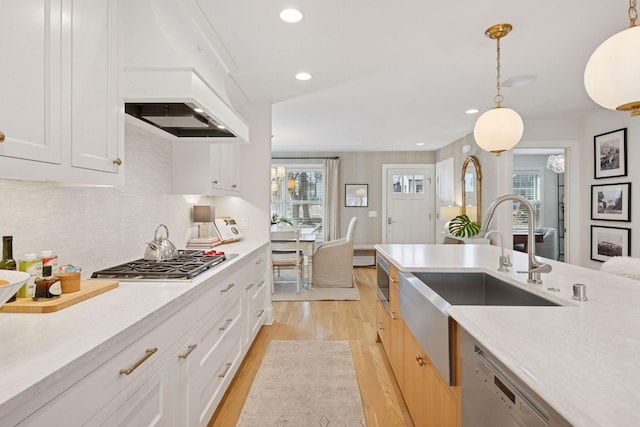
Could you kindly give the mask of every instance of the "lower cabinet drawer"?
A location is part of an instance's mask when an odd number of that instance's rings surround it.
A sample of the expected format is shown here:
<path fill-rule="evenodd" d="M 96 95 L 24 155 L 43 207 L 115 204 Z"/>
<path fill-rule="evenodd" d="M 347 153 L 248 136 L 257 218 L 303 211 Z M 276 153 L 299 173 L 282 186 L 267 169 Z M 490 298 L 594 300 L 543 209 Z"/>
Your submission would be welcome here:
<path fill-rule="evenodd" d="M 199 415 L 198 423 L 205 426 L 214 412 L 234 374 L 239 366 L 243 352 L 243 341 L 242 324 L 239 317 L 235 322 L 231 323 L 226 330 L 223 338 L 216 341 L 215 347 L 206 346 L 203 356 L 200 362 L 198 379 L 197 396 L 199 400 L 198 411 Z"/>
<path fill-rule="evenodd" d="M 66 425 L 83 425 L 100 413 L 110 413 L 129 397 L 129 393 L 134 393 L 155 374 L 168 355 L 168 351 L 180 336 L 185 334 L 192 323 L 192 311 L 183 309 L 131 344 L 53 400 L 20 423 L 19 426 L 37 426 L 48 425 L 55 419 L 64 420 Z"/>
<path fill-rule="evenodd" d="M 264 280 L 261 280 L 256 286 L 256 290 L 248 296 L 247 323 L 246 341 L 249 346 L 265 320 L 267 313 L 266 314 L 269 297 L 269 288 Z"/>

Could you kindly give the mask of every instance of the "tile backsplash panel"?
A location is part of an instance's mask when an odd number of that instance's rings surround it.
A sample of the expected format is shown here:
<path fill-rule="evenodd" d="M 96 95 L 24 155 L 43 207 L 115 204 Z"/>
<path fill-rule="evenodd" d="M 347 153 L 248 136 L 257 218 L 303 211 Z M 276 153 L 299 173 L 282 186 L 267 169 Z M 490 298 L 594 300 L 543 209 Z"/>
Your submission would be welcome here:
<path fill-rule="evenodd" d="M 184 248 L 191 229 L 191 209 L 194 204 L 212 204 L 212 197 L 202 197 L 198 200 L 189 199 L 185 196 L 170 194 L 171 182 L 171 148 L 169 142 L 130 124 L 125 125 L 125 185 L 117 188 L 101 187 L 69 187 L 43 182 L 0 180 L 0 235 L 14 235 L 14 257 L 17 261 L 25 253 L 51 249 L 58 255 L 60 263 L 71 263 L 82 267 L 82 278 L 88 278 L 93 271 L 143 257 L 147 242 L 151 241 L 158 224 L 166 224 L 170 232 L 170 239 L 178 248 Z"/>

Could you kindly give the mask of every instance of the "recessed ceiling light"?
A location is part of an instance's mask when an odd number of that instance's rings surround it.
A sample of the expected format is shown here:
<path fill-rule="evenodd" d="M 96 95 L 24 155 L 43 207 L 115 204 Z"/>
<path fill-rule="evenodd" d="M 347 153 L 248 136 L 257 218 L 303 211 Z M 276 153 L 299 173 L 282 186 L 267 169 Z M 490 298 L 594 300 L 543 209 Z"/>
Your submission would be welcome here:
<path fill-rule="evenodd" d="M 194 108 L 194 111 L 197 113 L 203 113 L 203 110 L 199 108 Z"/>
<path fill-rule="evenodd" d="M 285 22 L 290 23 L 295 23 L 299 22 L 303 19 L 303 15 L 299 10 L 295 9 L 284 9 L 280 14 L 280 19 Z"/>
<path fill-rule="evenodd" d="M 470 108 L 465 111 L 466 114 L 476 114 L 480 111 L 478 109 L 474 108 Z"/>
<path fill-rule="evenodd" d="M 416 143 L 416 146 L 423 146 L 426 144 L 423 142 L 420 142 Z"/>
<path fill-rule="evenodd" d="M 308 73 L 304 72 L 301 72 L 296 74 L 295 79 L 303 81 L 309 80 L 313 77 Z"/>

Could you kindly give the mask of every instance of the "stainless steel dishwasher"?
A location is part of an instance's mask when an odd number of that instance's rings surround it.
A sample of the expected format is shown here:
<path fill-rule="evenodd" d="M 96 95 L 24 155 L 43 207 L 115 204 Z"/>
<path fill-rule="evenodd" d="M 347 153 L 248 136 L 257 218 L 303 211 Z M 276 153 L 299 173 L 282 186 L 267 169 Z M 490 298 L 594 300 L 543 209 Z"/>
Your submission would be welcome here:
<path fill-rule="evenodd" d="M 557 427 L 571 426 L 559 414 L 518 379 L 499 361 L 481 345 L 465 330 L 461 328 L 460 333 L 460 353 L 462 361 L 462 427 L 540 427 L 544 426 Z"/>

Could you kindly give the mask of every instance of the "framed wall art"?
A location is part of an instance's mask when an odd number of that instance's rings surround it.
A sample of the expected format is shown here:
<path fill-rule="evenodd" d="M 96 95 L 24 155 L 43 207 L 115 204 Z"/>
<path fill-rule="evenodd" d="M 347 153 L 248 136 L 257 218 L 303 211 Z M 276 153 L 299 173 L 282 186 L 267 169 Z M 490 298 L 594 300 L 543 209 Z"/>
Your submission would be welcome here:
<path fill-rule="evenodd" d="M 345 184 L 345 207 L 368 207 L 368 184 Z"/>
<path fill-rule="evenodd" d="M 631 244 L 631 230 L 628 228 L 620 228 L 591 225 L 591 259 L 597 261 L 603 262 L 614 256 L 629 256 Z"/>
<path fill-rule="evenodd" d="M 614 177 L 627 176 L 627 149 L 627 128 L 624 128 L 594 136 L 594 157 L 595 161 L 594 168 L 594 172 L 595 179 L 607 178 Z"/>
<path fill-rule="evenodd" d="M 624 221 L 629 222 L 631 219 L 631 183 L 622 183 L 618 184 L 613 184 L 591 185 L 591 220 Z"/>

